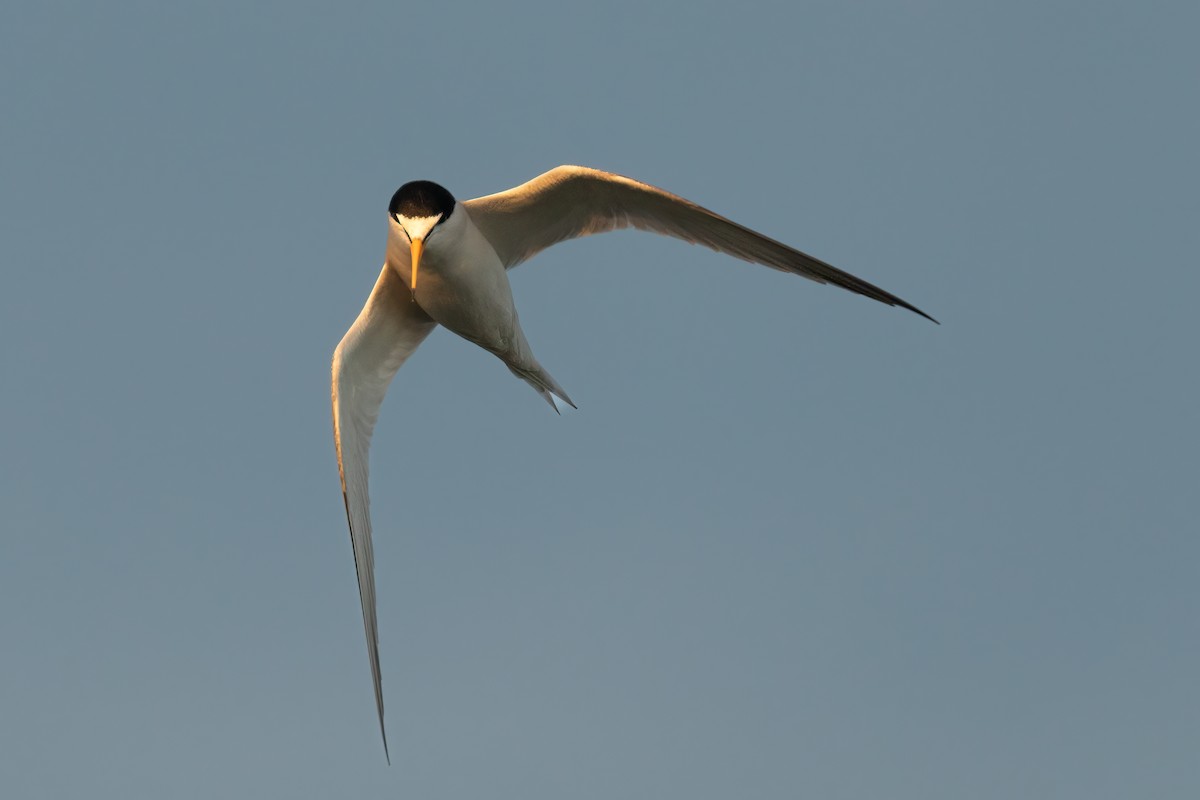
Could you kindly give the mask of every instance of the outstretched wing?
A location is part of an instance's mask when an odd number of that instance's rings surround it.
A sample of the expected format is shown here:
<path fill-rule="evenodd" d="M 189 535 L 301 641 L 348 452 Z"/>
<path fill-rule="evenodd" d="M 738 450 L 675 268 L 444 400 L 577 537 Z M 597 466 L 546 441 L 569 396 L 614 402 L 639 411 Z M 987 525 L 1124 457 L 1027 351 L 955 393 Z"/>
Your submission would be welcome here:
<path fill-rule="evenodd" d="M 506 191 L 467 201 L 463 205 L 507 267 L 511 268 L 553 244 L 576 237 L 632 227 L 704 245 L 720 252 L 823 283 L 830 283 L 887 304 L 902 307 L 935 321 L 922 311 L 890 293 L 818 259 L 794 249 L 659 188 L 615 174 L 578 166 L 560 166 L 522 185 Z"/>
<path fill-rule="evenodd" d="M 332 363 L 332 407 L 335 445 L 355 561 L 369 656 L 381 731 L 386 755 L 387 745 L 383 719 L 383 700 L 379 662 L 372 546 L 368 490 L 368 455 L 371 436 L 388 386 L 398 369 L 437 324 L 416 305 L 401 279 L 385 265 L 366 304 L 335 350 Z"/>

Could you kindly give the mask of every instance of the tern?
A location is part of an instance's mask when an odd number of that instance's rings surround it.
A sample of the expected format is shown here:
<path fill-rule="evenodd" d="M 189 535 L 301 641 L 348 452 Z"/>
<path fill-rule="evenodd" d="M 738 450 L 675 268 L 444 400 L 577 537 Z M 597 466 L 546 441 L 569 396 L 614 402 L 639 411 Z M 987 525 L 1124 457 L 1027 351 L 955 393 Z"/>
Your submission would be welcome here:
<path fill-rule="evenodd" d="M 390 199 L 386 262 L 363 309 L 334 352 L 332 363 L 332 406 L 335 446 L 354 556 L 376 704 L 385 753 L 388 758 L 379 658 L 371 528 L 368 494 L 368 449 L 384 395 L 396 372 L 438 324 L 498 356 L 516 376 L 525 381 L 557 411 L 556 399 L 575 407 L 569 396 L 535 357 L 519 323 L 507 271 L 554 244 L 574 238 L 631 227 L 696 243 L 741 259 L 845 289 L 936 321 L 915 306 L 861 279 L 661 189 L 617 174 L 576 166 L 561 166 L 507 191 L 460 202 L 442 186 L 426 180 L 403 184 Z"/>

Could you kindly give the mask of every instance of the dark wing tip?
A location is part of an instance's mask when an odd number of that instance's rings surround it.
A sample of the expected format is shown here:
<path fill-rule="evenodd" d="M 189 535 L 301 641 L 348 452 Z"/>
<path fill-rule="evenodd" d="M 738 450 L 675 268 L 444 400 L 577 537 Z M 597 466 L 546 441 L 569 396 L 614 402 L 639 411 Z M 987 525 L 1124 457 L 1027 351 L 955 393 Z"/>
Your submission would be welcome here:
<path fill-rule="evenodd" d="M 935 324 L 940 326 L 941 323 L 930 315 L 918 308 L 908 303 L 897 298 L 896 305 L 911 311 L 927 319 Z"/>
<path fill-rule="evenodd" d="M 893 307 L 901 307 L 925 318 L 935 324 L 940 325 L 939 321 L 917 307 L 890 293 L 874 285 L 840 270 L 836 270 L 834 275 L 825 274 L 820 276 L 824 281 Z"/>
<path fill-rule="evenodd" d="M 927 319 L 935 324 L 940 325 L 939 321 L 920 309 L 897 296 L 871 283 L 805 254 L 801 254 L 807 259 L 808 275 L 815 275 L 820 280 L 888 305 L 906 309 Z"/>

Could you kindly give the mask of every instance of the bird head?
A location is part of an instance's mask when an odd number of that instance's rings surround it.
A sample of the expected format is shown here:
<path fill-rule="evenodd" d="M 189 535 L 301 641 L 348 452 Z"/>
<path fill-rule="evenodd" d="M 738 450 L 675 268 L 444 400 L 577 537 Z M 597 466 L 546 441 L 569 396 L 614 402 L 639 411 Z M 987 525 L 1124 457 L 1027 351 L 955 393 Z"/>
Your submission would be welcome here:
<path fill-rule="evenodd" d="M 401 236 L 409 242 L 411 253 L 411 287 L 414 292 L 417 284 L 420 259 L 428 239 L 435 234 L 439 226 L 452 216 L 456 203 L 455 198 L 443 187 L 435 183 L 423 180 L 406 183 L 394 193 L 389 206 L 389 215 L 394 225 L 400 229 Z"/>

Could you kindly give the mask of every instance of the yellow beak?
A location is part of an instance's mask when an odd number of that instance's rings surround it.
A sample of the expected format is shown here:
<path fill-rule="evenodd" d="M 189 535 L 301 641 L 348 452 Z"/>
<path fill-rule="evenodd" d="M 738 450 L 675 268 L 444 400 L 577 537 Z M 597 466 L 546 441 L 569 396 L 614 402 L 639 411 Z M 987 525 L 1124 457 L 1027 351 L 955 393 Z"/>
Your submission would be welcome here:
<path fill-rule="evenodd" d="M 423 239 L 417 238 L 411 240 L 411 287 L 414 292 L 417 286 L 419 263 L 424 247 Z"/>

